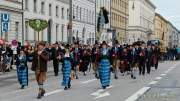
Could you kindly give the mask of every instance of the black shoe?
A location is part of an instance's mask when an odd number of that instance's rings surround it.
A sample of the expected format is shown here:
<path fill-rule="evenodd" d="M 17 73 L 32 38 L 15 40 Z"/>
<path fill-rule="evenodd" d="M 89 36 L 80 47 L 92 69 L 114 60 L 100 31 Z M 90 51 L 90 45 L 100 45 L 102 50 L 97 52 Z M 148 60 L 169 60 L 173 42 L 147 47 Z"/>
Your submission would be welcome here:
<path fill-rule="evenodd" d="M 37 99 L 41 99 L 42 97 L 40 92 L 37 97 Z"/>
<path fill-rule="evenodd" d="M 116 77 L 115 75 L 115 79 L 118 79 L 117 75 Z"/>
<path fill-rule="evenodd" d="M 46 92 L 44 91 L 46 90 L 42 90 L 41 95 L 42 96 L 44 96 Z"/>
<path fill-rule="evenodd" d="M 68 87 L 65 87 L 64 90 L 68 90 Z"/>
<path fill-rule="evenodd" d="M 131 75 L 131 79 L 132 78 L 135 76 Z"/>
<path fill-rule="evenodd" d="M 88 73 L 84 72 L 84 76 L 86 76 L 86 74 Z"/>
<path fill-rule="evenodd" d="M 6 69 L 5 72 L 10 72 L 10 69 Z"/>
<path fill-rule="evenodd" d="M 76 78 L 77 79 L 79 79 L 77 75 Z"/>
<path fill-rule="evenodd" d="M 133 79 L 136 79 L 136 77 L 133 77 Z"/>
<path fill-rule="evenodd" d="M 68 88 L 71 88 L 71 85 L 68 85 Z"/>
<path fill-rule="evenodd" d="M 58 76 L 58 74 L 55 74 L 55 76 Z"/>
<path fill-rule="evenodd" d="M 24 85 L 23 86 L 22 84 L 21 89 L 24 89 Z"/>
<path fill-rule="evenodd" d="M 106 86 L 103 86 L 103 89 L 106 89 Z"/>
<path fill-rule="evenodd" d="M 96 73 L 95 76 L 98 80 L 99 78 L 99 77 Z"/>

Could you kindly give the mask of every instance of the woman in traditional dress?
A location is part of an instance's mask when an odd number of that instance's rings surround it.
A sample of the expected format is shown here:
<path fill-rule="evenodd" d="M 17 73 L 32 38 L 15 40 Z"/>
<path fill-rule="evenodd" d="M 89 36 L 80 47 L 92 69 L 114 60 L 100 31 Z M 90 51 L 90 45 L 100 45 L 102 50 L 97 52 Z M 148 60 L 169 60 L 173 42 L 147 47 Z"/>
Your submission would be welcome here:
<path fill-rule="evenodd" d="M 26 56 L 24 51 L 23 48 L 22 48 L 19 55 L 18 56 L 16 60 L 17 70 L 18 80 L 21 86 L 21 89 L 24 89 L 25 86 L 28 86 L 28 69 Z"/>
<path fill-rule="evenodd" d="M 109 54 L 110 56 L 109 50 L 105 41 L 103 41 L 101 50 L 100 51 L 100 62 L 99 73 L 100 81 L 102 85 L 103 89 L 107 89 L 105 88 L 108 87 L 110 84 L 110 60 L 109 56 L 110 58 Z"/>
<path fill-rule="evenodd" d="M 66 45 L 65 53 L 63 57 L 59 57 L 61 62 L 62 62 L 62 66 L 63 76 L 62 86 L 66 87 L 63 89 L 65 90 L 69 90 L 67 89 L 71 87 L 71 75 L 72 61 L 72 57 L 70 53 L 69 46 L 70 45 Z"/>

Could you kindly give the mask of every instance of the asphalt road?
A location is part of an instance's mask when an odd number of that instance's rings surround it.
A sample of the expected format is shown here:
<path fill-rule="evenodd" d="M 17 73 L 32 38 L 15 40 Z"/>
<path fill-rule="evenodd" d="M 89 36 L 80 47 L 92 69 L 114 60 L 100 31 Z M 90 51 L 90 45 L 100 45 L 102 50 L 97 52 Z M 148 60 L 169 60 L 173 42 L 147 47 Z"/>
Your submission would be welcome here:
<path fill-rule="evenodd" d="M 115 80 L 113 75 L 112 73 L 111 79 L 111 83 L 110 87 L 105 90 L 101 89 L 101 86 L 99 80 L 97 80 L 94 76 L 92 72 L 88 72 L 87 76 L 84 76 L 82 72 L 78 74 L 80 75 L 78 80 L 73 80 L 72 83 L 72 87 L 70 90 L 64 91 L 62 85 L 61 87 L 62 75 L 59 75 L 59 77 L 54 77 L 54 76 L 52 68 L 51 66 L 48 73 L 48 78 L 44 86 L 47 92 L 45 96 L 40 101 L 180 101 L 179 94 L 180 96 L 180 82 L 179 84 L 180 78 L 180 68 L 177 68 L 180 66 L 180 62 L 176 61 L 168 62 L 170 61 L 166 62 L 160 63 L 159 68 L 158 70 L 154 70 L 154 68 L 151 69 L 153 69 L 151 73 L 150 75 L 140 76 L 138 76 L 136 80 L 131 79 L 129 75 L 121 76 L 120 72 L 119 75 L 119 79 Z M 38 86 L 35 80 L 34 72 L 30 72 L 30 75 L 29 80 L 30 78 L 29 86 L 27 87 L 23 90 L 20 89 L 20 85 L 18 84 L 17 80 L 16 71 L 7 74 L 1 75 L 0 76 L 0 101 L 39 101 L 36 98 L 38 90 Z M 173 100 L 164 100 L 165 98 L 170 99 L 175 99 Z M 155 99 L 159 98 L 159 100 Z"/>

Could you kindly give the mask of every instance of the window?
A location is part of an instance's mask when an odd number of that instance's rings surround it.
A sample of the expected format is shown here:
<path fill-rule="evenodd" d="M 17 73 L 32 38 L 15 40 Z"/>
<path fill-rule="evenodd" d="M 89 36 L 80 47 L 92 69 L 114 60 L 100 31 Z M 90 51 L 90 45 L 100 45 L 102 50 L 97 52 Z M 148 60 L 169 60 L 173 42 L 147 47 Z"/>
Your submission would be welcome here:
<path fill-rule="evenodd" d="M 37 13 L 37 0 L 34 0 L 34 12 Z"/>
<path fill-rule="evenodd" d="M 80 21 L 81 21 L 82 9 L 80 6 Z"/>
<path fill-rule="evenodd" d="M 61 14 L 62 12 L 61 17 L 63 20 L 64 18 L 64 8 L 62 6 L 61 10 Z"/>
<path fill-rule="evenodd" d="M 67 9 L 67 21 L 69 18 L 69 9 Z"/>
<path fill-rule="evenodd" d="M 59 25 L 57 23 L 56 28 L 56 41 L 58 41 L 58 35 L 59 29 Z"/>
<path fill-rule="evenodd" d="M 64 24 L 62 24 L 61 32 L 62 36 L 60 37 L 62 37 L 62 41 L 63 41 L 64 35 Z"/>
<path fill-rule="evenodd" d="M 25 0 L 25 10 L 29 10 L 28 3 L 29 0 Z"/>
<path fill-rule="evenodd" d="M 79 7 L 77 5 L 76 10 L 76 19 L 78 19 L 78 11 Z"/>
<path fill-rule="evenodd" d="M 16 36 L 16 40 L 18 40 L 19 28 L 19 22 L 15 22 L 15 30 Z"/>
<path fill-rule="evenodd" d="M 88 15 L 89 17 L 89 12 L 87 8 L 86 14 L 87 12 L 86 17 L 86 21 L 88 24 L 88 17 L 89 19 Z"/>
<path fill-rule="evenodd" d="M 45 6 L 44 2 L 41 2 L 41 14 L 42 14 L 46 13 L 44 11 L 44 4 Z"/>
<path fill-rule="evenodd" d="M 53 15 L 52 14 L 52 13 L 51 10 L 52 12 L 52 7 L 50 3 L 49 6 L 49 16 Z"/>
<path fill-rule="evenodd" d="M 92 24 L 94 24 L 94 12 L 92 12 Z"/>
<path fill-rule="evenodd" d="M 25 24 L 25 36 L 26 34 L 25 38 L 26 42 L 28 39 L 28 33 L 29 35 L 28 30 L 29 32 L 28 25 L 28 21 L 26 21 Z"/>
<path fill-rule="evenodd" d="M 59 17 L 59 8 L 60 7 L 56 6 L 56 17 Z"/>
<path fill-rule="evenodd" d="M 75 5 L 73 5 L 73 19 L 75 19 Z"/>

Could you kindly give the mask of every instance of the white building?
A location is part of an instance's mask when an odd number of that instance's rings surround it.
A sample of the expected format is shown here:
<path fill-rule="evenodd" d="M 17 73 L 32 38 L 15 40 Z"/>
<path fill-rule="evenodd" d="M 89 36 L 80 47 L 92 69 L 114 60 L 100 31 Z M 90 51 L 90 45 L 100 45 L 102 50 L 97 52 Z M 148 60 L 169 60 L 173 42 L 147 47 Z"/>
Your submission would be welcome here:
<path fill-rule="evenodd" d="M 132 43 L 139 40 L 144 41 L 150 40 L 150 35 L 154 33 L 154 23 L 155 11 L 156 7 L 152 4 L 150 0 L 129 0 L 129 22 L 128 33 L 127 37 L 129 41 L 129 43 Z"/>
<path fill-rule="evenodd" d="M 66 42 L 68 41 L 67 31 L 67 27 L 69 20 L 69 0 L 24 0 L 24 5 L 25 13 L 24 11 L 25 25 L 24 31 L 25 33 L 25 40 L 30 42 L 33 41 L 38 40 L 38 34 L 31 28 L 30 27 L 28 23 L 29 19 L 42 19 L 48 21 L 48 28 L 41 32 L 40 35 L 40 40 L 45 41 L 49 41 L 47 42 L 53 43 L 57 41 Z"/>
<path fill-rule="evenodd" d="M 95 41 L 95 19 L 96 21 L 95 15 L 96 11 L 95 13 L 95 0 L 72 0 L 72 10 L 73 20 L 72 24 L 73 40 L 75 41 L 79 40 L 81 42 L 79 43 L 88 44 L 93 44 Z"/>
<path fill-rule="evenodd" d="M 167 28 L 167 32 L 168 36 L 167 34 L 168 38 L 168 46 L 171 47 L 175 46 L 179 46 L 179 31 L 172 23 L 168 21 Z"/>
<path fill-rule="evenodd" d="M 23 15 L 22 17 L 23 12 L 22 7 L 22 0 L 0 0 L 0 27 L 1 25 L 0 30 L 0 34 L 1 38 L 6 40 L 7 41 L 11 42 L 11 41 L 16 39 L 17 40 L 20 42 L 22 42 L 22 21 Z M 3 14 L 5 14 L 9 15 L 9 22 L 8 20 L 9 24 L 8 27 L 9 27 L 7 31 L 8 32 L 4 32 L 2 29 L 2 18 L 1 18 Z M 3 17 L 8 19 L 7 16 L 5 16 Z"/>

